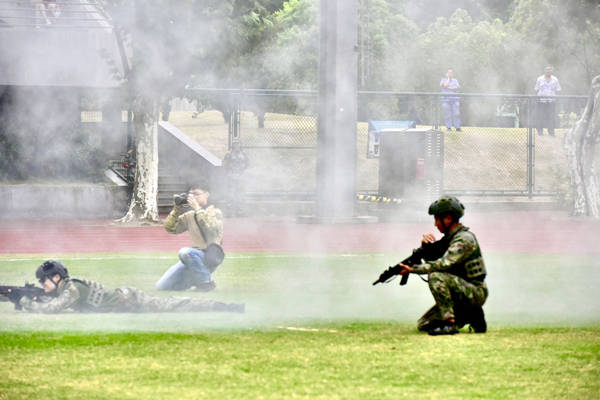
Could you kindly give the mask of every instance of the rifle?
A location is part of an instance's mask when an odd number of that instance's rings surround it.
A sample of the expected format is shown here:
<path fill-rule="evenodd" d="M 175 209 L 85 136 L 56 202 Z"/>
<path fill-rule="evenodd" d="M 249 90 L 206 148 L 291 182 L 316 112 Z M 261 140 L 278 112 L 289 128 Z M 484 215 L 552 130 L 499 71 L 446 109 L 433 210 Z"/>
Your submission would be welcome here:
<path fill-rule="evenodd" d="M 448 248 L 449 242 L 445 237 L 433 243 L 426 243 L 413 251 L 411 255 L 402 261 L 401 263 L 412 267 L 413 265 L 420 264 L 422 260 L 429 261 L 435 260 L 443 256 Z M 385 283 L 395 276 L 400 274 L 402 270 L 399 263 L 393 266 L 389 266 L 372 285 L 375 285 L 379 283 Z M 409 274 L 404 274 L 400 282 L 400 285 L 405 285 L 408 280 Z"/>
<path fill-rule="evenodd" d="M 19 310 L 22 308 L 19 303 L 20 299 L 25 296 L 31 299 L 37 299 L 43 296 L 49 296 L 49 294 L 45 293 L 44 289 L 37 287 L 33 284 L 27 283 L 23 286 L 0 286 L 0 301 L 10 301 L 15 305 L 15 309 Z"/>

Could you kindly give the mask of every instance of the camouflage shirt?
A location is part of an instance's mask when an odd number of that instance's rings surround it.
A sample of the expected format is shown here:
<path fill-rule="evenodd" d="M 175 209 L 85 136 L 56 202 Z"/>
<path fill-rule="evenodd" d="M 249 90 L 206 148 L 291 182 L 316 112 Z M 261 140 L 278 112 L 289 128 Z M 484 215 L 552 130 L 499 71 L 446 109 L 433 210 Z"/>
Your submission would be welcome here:
<path fill-rule="evenodd" d="M 193 246 L 199 249 L 205 249 L 209 243 L 214 243 L 221 244 L 223 235 L 223 219 L 222 212 L 217 208 L 212 205 L 206 208 L 197 210 L 191 210 L 181 214 L 181 206 L 176 205 L 165 220 L 164 227 L 169 233 L 178 234 L 188 231 L 192 240 Z M 206 238 L 204 240 L 203 233 Z"/>
<path fill-rule="evenodd" d="M 125 286 L 114 289 L 110 289 L 97 282 L 83 279 L 68 278 L 65 282 L 57 291 L 57 297 L 46 297 L 40 301 L 35 301 L 26 297 L 21 298 L 20 304 L 26 311 L 42 313 L 57 313 L 71 310 L 77 312 L 172 312 L 195 312 L 220 311 L 243 312 L 245 305 L 233 303 L 228 304 L 208 299 L 193 297 L 161 297 L 149 295 L 136 287 Z"/>
<path fill-rule="evenodd" d="M 478 242 L 474 234 L 466 227 L 460 224 L 447 234 L 450 236 L 449 247 L 441 258 L 412 266 L 414 274 L 428 274 L 432 272 L 447 272 L 456 275 L 469 281 L 483 281 L 486 275 L 486 271 Z"/>
<path fill-rule="evenodd" d="M 57 296 L 50 298 L 45 302 L 41 302 L 35 301 L 26 297 L 21 298 L 20 303 L 25 310 L 42 313 L 56 313 L 71 310 L 79 312 L 106 312 L 115 311 L 120 304 L 120 299 L 118 293 L 114 290 L 107 288 L 100 283 L 83 279 L 71 278 L 66 280 L 64 284 L 57 289 Z"/>

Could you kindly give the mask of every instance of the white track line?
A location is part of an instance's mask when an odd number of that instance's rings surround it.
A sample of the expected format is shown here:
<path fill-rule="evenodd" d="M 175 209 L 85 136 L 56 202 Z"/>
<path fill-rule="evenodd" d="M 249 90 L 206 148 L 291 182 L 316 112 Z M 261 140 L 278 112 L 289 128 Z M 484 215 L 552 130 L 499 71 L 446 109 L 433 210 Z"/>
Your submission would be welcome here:
<path fill-rule="evenodd" d="M 334 333 L 338 333 L 339 331 L 331 329 L 321 329 L 313 328 L 293 327 L 277 326 L 278 329 L 282 329 L 294 331 L 313 332 L 323 332 Z"/>

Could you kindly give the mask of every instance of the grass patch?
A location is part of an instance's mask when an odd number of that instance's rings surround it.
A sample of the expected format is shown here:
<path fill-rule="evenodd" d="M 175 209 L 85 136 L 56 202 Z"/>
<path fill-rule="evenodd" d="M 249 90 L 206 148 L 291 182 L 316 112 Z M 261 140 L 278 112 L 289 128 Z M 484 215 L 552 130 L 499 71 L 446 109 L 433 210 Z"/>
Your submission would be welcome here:
<path fill-rule="evenodd" d="M 358 320 L 362 321 L 387 320 L 413 324 L 433 302 L 426 283 L 412 275 L 407 286 L 399 287 L 397 281 L 375 286 L 370 285 L 387 266 L 401 259 L 408 250 L 395 254 L 358 253 L 354 254 L 230 254 L 216 272 L 217 291 L 207 293 L 185 292 L 186 296 L 208 297 L 223 301 L 246 302 L 247 313 L 234 315 L 215 313 L 129 314 L 78 314 L 40 315 L 15 312 L 11 303 L 0 303 L 0 331 L 37 330 L 75 330 L 108 332 L 139 331 L 193 332 L 197 330 L 264 329 L 289 324 Z M 600 323 L 600 294 L 596 288 L 600 286 L 600 260 L 592 256 L 520 255 L 485 253 L 490 296 L 485 306 L 489 326 L 581 326 Z M 167 253 L 131 254 L 51 255 L 64 262 L 72 276 L 96 280 L 110 287 L 135 286 L 152 294 L 182 296 L 181 292 L 156 292 L 153 285 L 166 269 L 177 261 L 176 254 Z M 0 282 L 4 284 L 22 284 L 26 281 L 35 281 L 34 271 L 47 255 L 33 257 L 21 256 L 0 256 Z"/>
<path fill-rule="evenodd" d="M 598 314 L 600 270 L 598 258 L 578 256 L 486 254 L 490 295 L 485 307 L 489 330 L 484 336 L 464 331 L 453 337 L 431 337 L 416 331 L 415 321 L 433 302 L 426 285 L 414 276 L 402 289 L 395 282 L 374 287 L 370 284 L 387 265 L 403 254 L 231 254 L 216 273 L 217 291 L 210 293 L 188 293 L 184 295 L 246 302 L 246 314 L 200 313 L 132 314 L 67 314 L 43 315 L 16 312 L 10 303 L 0 303 L 0 399 L 137 399 L 141 398 L 186 399 L 208 398 L 229 399 L 303 398 L 307 399 L 496 398 L 582 399 L 597 398 L 600 391 L 600 319 Z M 155 293 L 154 282 L 175 259 L 175 254 L 52 254 L 66 264 L 71 274 L 98 280 L 110 286 L 133 285 L 156 295 L 183 295 L 179 293 Z M 20 284 L 32 278 L 36 267 L 50 255 L 0 255 L 0 283 Z"/>
<path fill-rule="evenodd" d="M 408 398 L 493 399 L 516 398 L 596 398 L 600 392 L 599 368 L 600 328 L 495 329 L 485 335 L 463 334 L 451 337 L 435 338 L 416 333 L 414 327 L 384 322 L 329 324 L 326 330 L 294 331 L 283 329 L 240 332 L 193 334 L 140 334 L 0 333 L 0 353 L 4 372 L 0 381 L 0 398 L 13 399 L 38 398 L 136 399 L 144 398 L 183 399 L 209 398 L 232 399 L 301 398 L 320 399 Z"/>

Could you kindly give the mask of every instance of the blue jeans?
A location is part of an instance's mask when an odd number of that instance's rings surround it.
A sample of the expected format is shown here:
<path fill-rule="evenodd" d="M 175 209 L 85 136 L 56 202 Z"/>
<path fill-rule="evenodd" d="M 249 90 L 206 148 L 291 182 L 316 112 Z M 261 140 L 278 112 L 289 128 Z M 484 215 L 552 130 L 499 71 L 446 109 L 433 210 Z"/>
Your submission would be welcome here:
<path fill-rule="evenodd" d="M 460 101 L 457 99 L 446 99 L 442 101 L 442 105 L 444 110 L 445 116 L 445 124 L 447 129 L 449 129 L 453 126 L 456 128 L 461 128 L 460 113 Z"/>
<path fill-rule="evenodd" d="M 180 249 L 178 255 L 180 261 L 168 269 L 156 283 L 155 286 L 157 290 L 186 290 L 193 286 L 200 284 L 207 283 L 212 281 L 211 273 L 208 267 L 204 263 L 204 251 L 193 248 L 185 247 Z"/>

